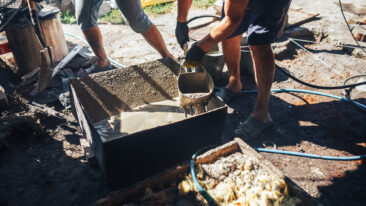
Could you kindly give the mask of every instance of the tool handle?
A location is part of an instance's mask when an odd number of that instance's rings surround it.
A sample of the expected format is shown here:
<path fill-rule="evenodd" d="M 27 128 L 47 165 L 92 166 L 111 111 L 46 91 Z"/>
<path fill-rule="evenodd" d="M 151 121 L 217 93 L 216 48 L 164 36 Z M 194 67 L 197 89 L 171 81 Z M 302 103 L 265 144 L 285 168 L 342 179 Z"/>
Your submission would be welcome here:
<path fill-rule="evenodd" d="M 46 42 L 45 43 L 43 32 L 41 28 L 37 13 L 37 10 L 35 2 L 32 0 L 27 0 L 29 8 L 30 15 L 32 22 L 33 26 L 34 26 L 37 37 L 40 43 L 44 48 L 47 47 Z"/>

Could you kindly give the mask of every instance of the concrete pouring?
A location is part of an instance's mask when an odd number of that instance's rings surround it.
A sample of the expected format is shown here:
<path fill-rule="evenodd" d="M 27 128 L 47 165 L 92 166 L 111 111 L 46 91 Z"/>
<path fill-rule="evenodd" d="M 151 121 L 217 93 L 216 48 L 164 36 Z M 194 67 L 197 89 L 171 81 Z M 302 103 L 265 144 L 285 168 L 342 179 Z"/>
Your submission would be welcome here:
<path fill-rule="evenodd" d="M 132 66 L 127 68 L 93 74 L 87 77 L 71 80 L 70 85 L 74 114 L 77 118 L 84 135 L 88 140 L 95 153 L 99 166 L 107 178 L 111 186 L 115 188 L 129 185 L 189 159 L 192 154 L 204 146 L 220 144 L 220 138 L 224 128 L 227 106 L 214 96 L 208 101 L 207 112 L 195 115 L 184 116 L 184 111 L 179 106 L 178 98 L 177 77 L 182 66 L 168 58 Z"/>

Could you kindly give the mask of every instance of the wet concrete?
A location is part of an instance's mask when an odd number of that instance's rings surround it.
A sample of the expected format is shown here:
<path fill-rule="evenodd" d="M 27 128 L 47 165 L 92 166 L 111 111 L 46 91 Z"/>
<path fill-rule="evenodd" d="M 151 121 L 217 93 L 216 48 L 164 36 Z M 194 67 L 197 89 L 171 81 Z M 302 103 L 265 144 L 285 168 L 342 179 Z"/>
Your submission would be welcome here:
<path fill-rule="evenodd" d="M 180 68 L 179 64 L 168 58 L 157 60 L 142 64 L 132 66 L 124 69 L 120 69 L 93 74 L 89 77 L 70 81 L 72 85 L 78 92 L 78 97 L 83 107 L 91 122 L 94 123 L 118 114 L 123 111 L 127 111 L 135 107 L 149 103 L 171 99 L 178 96 L 176 77 Z"/>
<path fill-rule="evenodd" d="M 123 112 L 117 115 L 112 116 L 108 118 L 93 124 L 101 138 L 111 140 L 111 139 L 126 136 L 130 134 L 153 128 L 170 124 L 179 121 L 184 120 L 186 117 L 183 111 L 179 106 L 179 102 L 177 98 L 174 99 L 162 101 L 150 104 L 143 105 L 135 108 L 130 111 Z"/>

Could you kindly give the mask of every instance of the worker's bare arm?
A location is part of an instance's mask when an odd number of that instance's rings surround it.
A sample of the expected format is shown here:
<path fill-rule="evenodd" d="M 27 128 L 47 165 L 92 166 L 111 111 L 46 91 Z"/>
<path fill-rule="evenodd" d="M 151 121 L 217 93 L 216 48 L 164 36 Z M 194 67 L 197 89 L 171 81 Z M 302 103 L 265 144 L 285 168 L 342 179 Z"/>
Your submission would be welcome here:
<path fill-rule="evenodd" d="M 177 21 L 182 23 L 187 21 L 187 18 L 190 7 L 192 3 L 192 0 L 178 0 L 178 8 Z"/>
<path fill-rule="evenodd" d="M 244 12 L 248 3 L 248 0 L 226 0 L 224 10 L 226 15 L 225 16 L 221 21 L 219 25 L 218 25 L 207 35 L 201 40 L 198 42 L 198 46 L 204 51 L 206 52 L 211 48 L 217 44 L 219 42 L 225 39 L 232 34 L 240 23 L 244 15 Z"/>

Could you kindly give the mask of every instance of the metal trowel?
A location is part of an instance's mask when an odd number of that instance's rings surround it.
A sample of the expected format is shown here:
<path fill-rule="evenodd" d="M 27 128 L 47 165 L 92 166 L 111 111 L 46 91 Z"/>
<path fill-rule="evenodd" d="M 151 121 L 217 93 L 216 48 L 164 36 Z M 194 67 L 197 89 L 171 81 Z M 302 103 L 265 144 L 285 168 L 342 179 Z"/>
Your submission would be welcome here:
<path fill-rule="evenodd" d="M 195 114 L 199 114 L 207 111 L 207 105 L 212 94 L 214 89 L 214 83 L 210 75 L 206 71 L 204 67 L 200 64 L 196 62 L 188 62 L 186 61 L 183 66 L 184 67 L 178 76 L 178 87 L 180 107 L 184 109 L 184 112 L 187 118 L 187 114 L 190 113 L 191 115 Z"/>

